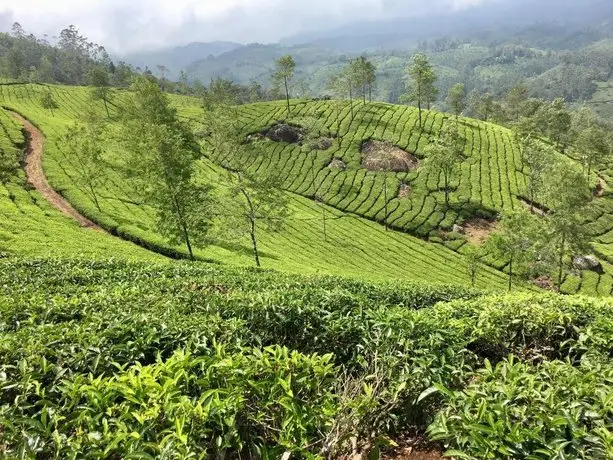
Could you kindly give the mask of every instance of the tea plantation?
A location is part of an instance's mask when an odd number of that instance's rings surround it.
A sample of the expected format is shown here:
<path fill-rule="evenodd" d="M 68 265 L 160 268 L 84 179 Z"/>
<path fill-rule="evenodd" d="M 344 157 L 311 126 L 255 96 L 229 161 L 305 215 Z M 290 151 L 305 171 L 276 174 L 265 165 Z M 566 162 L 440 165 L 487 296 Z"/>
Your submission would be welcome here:
<path fill-rule="evenodd" d="M 587 222 L 605 271 L 568 274 L 563 289 L 593 296 L 549 294 L 525 283 L 513 294 L 503 294 L 507 277 L 493 258 L 480 268 L 475 288 L 469 288 L 465 237 L 450 230 L 477 217 L 492 219 L 501 211 L 521 206 L 526 180 L 512 133 L 496 125 L 460 118 L 466 154 L 446 210 L 439 180 L 419 171 L 372 171 L 362 167 L 362 143 L 383 140 L 420 158 L 424 138 L 415 127 L 415 109 L 383 104 L 356 104 L 353 122 L 348 104 L 331 101 L 292 102 L 292 123 L 299 124 L 309 115 L 324 120 L 321 136 L 331 139 L 329 149 L 308 150 L 297 144 L 272 141 L 260 134 L 285 117 L 283 103 L 261 103 L 240 108 L 240 122 L 262 153 L 231 158 L 257 175 L 273 172 L 282 179 L 293 212 L 280 233 L 261 229 L 262 269 L 254 269 L 247 240 L 219 241 L 197 250 L 198 262 L 183 261 L 184 249 L 171 246 L 156 234 L 154 211 L 140 202 L 131 183 L 120 173 L 122 147 L 110 137 L 105 145 L 99 211 L 78 180 L 77 164 L 62 146 L 62 136 L 91 105 L 106 117 L 102 103 L 92 102 L 87 88 L 17 84 L 0 86 L 0 155 L 15 159 L 16 167 L 0 187 L 0 458 L 116 459 L 253 458 L 378 458 L 410 445 L 459 459 L 613 459 L 613 313 L 609 234 L 613 228 L 608 190 L 593 202 Z M 24 115 L 44 133 L 44 171 L 51 185 L 78 210 L 107 231 L 83 228 L 51 206 L 28 184 L 20 167 L 27 139 L 10 111 Z M 224 188 L 224 159 L 202 141 L 206 157 L 199 165 L 199 176 Z M 197 131 L 202 129 L 199 100 L 171 95 L 173 103 Z M 53 112 L 40 108 L 40 95 L 50 88 L 60 107 Z M 428 112 L 426 133 L 437 133 L 447 116 Z M 114 90 L 110 108 L 112 128 L 125 92 Z M 327 238 L 321 230 L 322 205 L 327 213 Z M 605 169 L 597 174 L 607 182 L 611 173 Z"/>
<path fill-rule="evenodd" d="M 232 157 L 233 162 L 255 174 L 273 174 L 282 179 L 282 186 L 290 194 L 292 214 L 281 234 L 262 232 L 263 266 L 298 273 L 319 272 L 379 280 L 400 278 L 439 282 L 467 283 L 464 255 L 467 248 L 466 238 L 452 231 L 454 224 L 469 225 L 476 218 L 491 222 L 500 211 L 521 207 L 526 182 L 517 143 L 509 130 L 496 125 L 460 118 L 465 155 L 460 174 L 452 185 L 451 205 L 445 208 L 440 179 L 417 169 L 404 172 L 371 171 L 362 166 L 361 144 L 371 139 L 388 142 L 412 154 L 418 159 L 429 135 L 435 135 L 444 123 L 449 123 L 449 115 L 427 111 L 424 131 L 416 130 L 417 112 L 414 108 L 378 103 L 368 104 L 354 103 L 353 121 L 348 102 L 328 101 L 293 101 L 290 122 L 300 123 L 306 116 L 320 119 L 322 135 L 331 139 L 330 149 L 312 151 L 294 144 L 257 139 L 264 154 Z M 162 253 L 181 256 L 183 249 L 171 247 L 155 233 L 153 211 L 136 199 L 132 187 L 120 173 L 121 147 L 108 143 L 105 153 L 104 185 L 99 191 L 102 213 L 79 184 L 73 158 L 62 150 L 61 137 L 80 115 L 93 104 L 87 88 L 23 84 L 0 86 L 0 104 L 22 114 L 35 123 L 46 135 L 44 166 L 49 183 L 83 214 L 112 233 Z M 604 273 L 585 271 L 567 275 L 562 292 L 609 295 L 613 286 L 609 236 L 613 230 L 612 205 L 606 186 L 604 196 L 594 200 L 589 211 L 586 226 L 593 238 L 594 246 L 603 263 Z M 239 114 L 245 137 L 271 127 L 277 120 L 286 118 L 283 103 L 271 102 L 241 107 Z M 219 242 L 196 252 L 200 258 L 238 265 L 250 265 L 249 242 L 245 239 L 229 243 Z M 501 288 L 504 282 L 503 263 L 487 256 L 477 284 L 481 287 Z M 192 123 L 197 132 L 202 126 L 202 110 L 197 99 L 171 95 L 181 115 Z M 201 162 L 202 176 L 223 188 L 223 170 L 219 167 L 229 160 L 210 152 L 209 159 Z M 40 95 L 50 88 L 60 107 L 52 113 L 40 107 Z M 323 237 L 320 206 L 312 199 L 316 196 L 327 204 L 327 238 Z M 115 90 L 110 111 L 113 119 L 127 92 Z M 93 106 L 105 117 L 102 102 Z M 385 233 L 382 223 L 397 231 Z M 608 180 L 607 170 L 597 173 Z M 333 161 L 340 161 L 343 166 L 335 168 Z"/>
<path fill-rule="evenodd" d="M 182 262 L 173 264 L 21 259 L 0 260 L 0 451 L 5 458 L 274 458 L 290 452 L 293 459 L 336 456 L 356 436 L 355 449 L 372 454 L 400 437 L 427 432 L 430 439 L 441 441 L 458 458 L 610 458 L 613 454 L 613 367 L 610 354 L 613 337 L 612 306 L 609 301 L 553 295 L 519 294 L 511 296 L 489 296 L 456 287 L 431 287 L 409 283 L 374 284 L 333 277 L 305 277 L 258 270 Z"/>

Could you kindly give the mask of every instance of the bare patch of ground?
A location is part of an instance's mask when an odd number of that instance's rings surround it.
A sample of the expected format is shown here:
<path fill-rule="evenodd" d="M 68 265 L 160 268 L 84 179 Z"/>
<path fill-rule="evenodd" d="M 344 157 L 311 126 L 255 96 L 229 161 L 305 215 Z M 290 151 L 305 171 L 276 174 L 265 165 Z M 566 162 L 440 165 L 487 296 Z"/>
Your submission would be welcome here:
<path fill-rule="evenodd" d="M 77 221 L 82 227 L 91 228 L 98 231 L 104 232 L 104 230 L 100 227 L 75 210 L 68 202 L 49 185 L 43 170 L 42 161 L 44 138 L 42 132 L 26 119 L 15 112 L 11 112 L 12 116 L 23 125 L 27 136 L 27 149 L 25 161 L 25 170 L 28 181 L 53 207 L 57 209 L 65 215 Z"/>
<path fill-rule="evenodd" d="M 540 216 L 543 217 L 547 215 L 547 211 L 540 207 L 535 204 L 529 202 L 528 200 L 520 199 L 520 201 L 525 208 L 529 210 L 535 214 Z"/>
<path fill-rule="evenodd" d="M 398 194 L 398 198 L 405 198 L 409 197 L 412 191 L 412 189 L 410 185 L 405 183 L 401 183 L 399 189 Z"/>
<path fill-rule="evenodd" d="M 603 197 L 605 193 L 605 189 L 606 183 L 604 179 L 600 177 L 598 177 L 598 183 L 595 190 L 594 195 L 599 198 Z"/>
<path fill-rule="evenodd" d="M 442 453 L 438 451 L 426 451 L 418 450 L 408 447 L 400 450 L 392 456 L 384 456 L 381 458 L 388 460 L 402 460 L 406 459 L 413 460 L 439 460 L 443 458 Z"/>
<path fill-rule="evenodd" d="M 328 167 L 331 169 L 345 170 L 346 169 L 346 165 L 341 159 L 335 158 L 329 163 Z"/>
<path fill-rule="evenodd" d="M 462 227 L 463 233 L 471 244 L 478 245 L 482 245 L 489 237 L 492 232 L 496 229 L 497 221 L 488 220 L 478 217 L 474 217 L 474 218 L 467 220 Z"/>
<path fill-rule="evenodd" d="M 314 139 L 308 137 L 308 132 L 305 128 L 298 126 L 289 124 L 282 121 L 278 121 L 272 126 L 259 133 L 254 134 L 247 136 L 247 142 L 258 141 L 256 140 L 267 139 L 277 142 L 294 143 L 292 144 L 306 145 L 315 150 L 328 150 L 333 144 L 334 139 L 328 136 L 324 136 Z"/>
<path fill-rule="evenodd" d="M 362 160 L 362 166 L 367 169 L 373 171 L 382 171 L 407 172 L 415 169 L 419 167 L 419 160 L 412 154 L 395 146 L 388 142 L 384 142 L 371 140 L 366 142 L 362 146 L 361 151 L 363 155 Z"/>
<path fill-rule="evenodd" d="M 546 276 L 544 275 L 533 280 L 533 284 L 534 284 L 539 287 L 546 290 L 555 291 L 555 284 L 551 276 Z"/>

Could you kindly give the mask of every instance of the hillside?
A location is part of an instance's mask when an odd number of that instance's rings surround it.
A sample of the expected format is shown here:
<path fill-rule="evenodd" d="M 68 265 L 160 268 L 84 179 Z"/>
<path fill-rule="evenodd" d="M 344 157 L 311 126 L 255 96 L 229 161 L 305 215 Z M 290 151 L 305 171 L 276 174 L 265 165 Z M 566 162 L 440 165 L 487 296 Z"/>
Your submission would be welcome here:
<path fill-rule="evenodd" d="M 284 230 L 278 234 L 262 228 L 261 241 L 263 266 L 298 273 L 328 273 L 377 280 L 402 279 L 468 284 L 465 254 L 470 247 L 481 242 L 494 227 L 498 213 L 526 206 L 525 191 L 526 180 L 517 144 L 509 130 L 495 125 L 462 118 L 460 123 L 465 155 L 459 178 L 453 183 L 449 208 L 444 206 L 440 179 L 421 172 L 420 168 L 403 171 L 370 170 L 363 165 L 362 144 L 371 140 L 388 142 L 403 154 L 413 154 L 418 163 L 429 132 L 435 134 L 448 119 L 447 115 L 429 111 L 424 131 L 416 130 L 417 112 L 414 108 L 379 103 L 354 105 L 355 117 L 351 122 L 349 103 L 292 101 L 292 117 L 298 124 L 305 116 L 316 115 L 324 121 L 321 129 L 331 136 L 330 148 L 312 152 L 297 145 L 256 138 L 263 154 L 231 158 L 231 162 L 252 173 L 273 175 L 282 179 L 281 186 L 290 196 L 292 213 Z M 153 211 L 140 203 L 130 185 L 120 173 L 120 146 L 109 144 L 106 151 L 105 185 L 99 192 L 101 212 L 75 180 L 76 166 L 62 149 L 60 137 L 90 102 L 86 88 L 51 87 L 61 107 L 53 114 L 39 107 L 38 100 L 44 87 L 35 85 L 2 86 L 2 104 L 19 112 L 34 122 L 46 135 L 44 168 L 50 184 L 83 214 L 112 233 L 163 253 L 181 257 L 184 249 L 171 247 L 155 233 Z M 612 257 L 611 238 L 613 226 L 612 205 L 605 183 L 611 182 L 608 169 L 599 172 L 605 186 L 604 195 L 593 200 L 585 223 L 603 263 L 604 273 L 591 271 L 573 272 L 566 276 L 562 291 L 609 295 L 613 286 L 612 267 L 607 261 Z M 248 240 L 221 240 L 197 251 L 198 257 L 227 264 L 252 265 Z M 273 102 L 240 107 L 244 136 L 264 130 L 285 116 L 283 103 Z M 477 286 L 497 289 L 505 286 L 504 263 L 487 256 Z M 225 175 L 220 166 L 229 159 L 217 157 L 212 150 L 200 166 L 202 178 L 224 187 Z M 197 100 L 173 95 L 173 101 L 198 131 L 203 117 Z M 313 200 L 315 196 L 326 204 L 326 231 L 324 235 L 321 206 Z M 116 91 L 116 104 L 126 93 Z M 394 231 L 386 232 L 383 223 Z"/>
<path fill-rule="evenodd" d="M 449 249 L 400 232 L 386 232 L 381 225 L 336 208 L 328 207 L 327 231 L 328 237 L 325 241 L 321 229 L 321 208 L 310 199 L 291 193 L 292 215 L 282 233 L 270 233 L 263 227 L 261 237 L 263 267 L 302 273 L 319 272 L 379 280 L 404 279 L 468 284 L 468 276 L 465 272 L 463 257 Z M 135 201 L 131 186 L 112 165 L 120 165 L 118 146 L 108 145 L 105 161 L 110 165 L 103 173 L 107 179 L 99 194 L 102 213 L 97 210 L 92 201 L 75 183 L 76 169 L 61 147 L 61 136 L 90 102 L 87 88 L 51 87 L 61 107 L 53 113 L 39 107 L 38 98 L 45 87 L 34 85 L 11 85 L 2 87 L 2 104 L 12 108 L 34 122 L 46 135 L 44 162 L 44 169 L 50 184 L 65 197 L 82 213 L 112 233 L 166 253 L 181 254 L 182 248 L 172 248 L 155 233 L 153 211 Z M 228 264 L 253 265 L 247 239 L 238 241 L 221 241 L 197 252 L 199 257 Z M 506 285 L 504 274 L 488 267 L 484 267 L 477 284 L 482 287 L 501 288 Z M 201 110 L 197 100 L 177 96 L 172 98 L 184 115 L 193 118 L 198 118 Z M 223 182 L 222 170 L 209 160 L 201 164 L 202 176 L 216 182 Z M 124 93 L 118 92 L 116 96 L 119 100 Z M 275 110 L 281 106 L 272 104 Z"/>
<path fill-rule="evenodd" d="M 319 117 L 318 149 L 272 140 L 261 134 L 286 116 L 283 102 L 255 104 L 234 109 L 246 141 L 245 155 L 222 157 L 208 147 L 199 100 L 174 95 L 169 98 L 200 135 L 205 157 L 199 165 L 199 178 L 226 188 L 224 165 L 238 165 L 255 175 L 278 177 L 294 211 L 280 233 L 261 229 L 263 270 L 253 268 L 246 240 L 220 240 L 196 253 L 211 263 L 170 260 L 186 254 L 157 235 L 153 210 L 139 202 L 137 191 L 121 172 L 122 146 L 112 135 L 104 140 L 104 182 L 98 191 L 100 212 L 82 186 L 77 158 L 69 154 L 63 136 L 89 107 L 106 116 L 102 102 L 92 103 L 88 88 L 14 84 L 0 86 L 0 155 L 22 161 L 31 178 L 33 162 L 43 152 L 44 173 L 53 187 L 79 211 L 101 227 L 61 214 L 25 181 L 24 172 L 16 162 L 0 195 L 0 454 L 8 458 L 187 458 L 191 457 L 246 458 L 380 458 L 442 458 L 442 453 L 461 458 L 528 458 L 536 452 L 543 458 L 607 458 L 611 457 L 612 307 L 610 299 L 529 292 L 494 294 L 507 286 L 505 273 L 483 265 L 475 289 L 470 289 L 464 253 L 475 235 L 450 232 L 455 224 L 467 230 L 476 216 L 491 222 L 498 212 L 522 206 L 525 178 L 514 137 L 504 127 L 462 118 L 460 122 L 465 156 L 449 209 L 444 208 L 439 178 L 423 174 L 419 167 L 426 135 L 437 135 L 449 116 L 427 111 L 425 130 L 416 129 L 416 109 L 386 104 L 355 103 L 353 121 L 347 101 L 291 101 L 291 123 L 306 123 L 310 114 Z M 611 267 L 605 263 L 606 273 L 584 272 L 566 277 L 566 291 L 610 295 Z M 594 219 L 587 226 L 608 229 L 610 200 L 607 187 L 592 203 Z M 113 90 L 110 126 L 117 129 L 117 107 L 129 96 L 126 91 Z M 53 111 L 40 108 L 41 94 L 49 89 L 60 107 Z M 381 158 L 390 158 L 396 171 L 381 169 Z M 383 144 L 391 157 L 372 158 Z M 22 123 L 11 111 L 20 113 L 35 124 Z M 603 167 L 597 174 L 608 181 L 611 173 Z M 322 231 L 322 209 L 327 216 L 325 237 Z"/>

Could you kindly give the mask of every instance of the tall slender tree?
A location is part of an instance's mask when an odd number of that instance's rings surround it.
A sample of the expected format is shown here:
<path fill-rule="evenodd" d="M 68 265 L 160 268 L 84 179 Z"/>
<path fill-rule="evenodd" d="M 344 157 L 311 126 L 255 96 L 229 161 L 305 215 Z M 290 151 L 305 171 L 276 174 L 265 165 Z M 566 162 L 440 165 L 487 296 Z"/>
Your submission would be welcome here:
<path fill-rule="evenodd" d="M 190 127 L 179 120 L 176 110 L 171 106 L 167 96 L 153 80 L 147 77 L 139 77 L 134 80 L 132 87 L 132 95 L 123 110 L 123 127 L 120 138 L 129 154 L 126 160 L 125 170 L 136 182 L 145 202 L 155 209 L 157 216 L 157 230 L 173 244 L 185 243 L 191 260 L 195 259 L 193 248 L 198 246 L 202 247 L 208 243 L 208 235 L 212 222 L 212 187 L 197 180 L 195 176 L 196 161 L 200 158 L 201 154 Z"/>
<path fill-rule="evenodd" d="M 275 62 L 275 72 L 273 75 L 273 80 L 278 83 L 282 83 L 284 86 L 287 105 L 287 109 L 288 117 L 290 114 L 290 90 L 289 85 L 292 78 L 294 76 L 296 65 L 294 58 L 290 55 L 284 55 Z"/>
<path fill-rule="evenodd" d="M 100 172 L 104 170 L 102 158 L 104 141 L 103 136 L 104 126 L 95 115 L 91 114 L 87 117 L 85 124 L 77 124 L 71 127 L 62 139 L 62 143 L 58 146 L 60 151 L 66 156 L 68 161 L 73 164 L 77 174 L 73 180 L 92 200 L 98 211 L 101 211 L 101 206 L 99 200 L 99 188 L 106 182 L 107 178 Z"/>
<path fill-rule="evenodd" d="M 105 110 L 108 118 L 110 118 L 110 114 L 108 106 L 108 103 L 111 97 L 111 85 L 108 71 L 103 66 L 98 66 L 91 69 L 89 73 L 89 82 L 92 87 L 91 96 L 93 100 L 102 100 L 104 104 Z"/>
<path fill-rule="evenodd" d="M 437 177 L 442 176 L 443 180 L 443 188 L 445 200 L 445 207 L 449 206 L 450 185 L 451 181 L 458 170 L 463 158 L 461 145 L 456 125 L 443 130 L 438 138 L 432 140 L 424 149 L 425 159 L 423 169 Z"/>
<path fill-rule="evenodd" d="M 521 210 L 514 213 L 506 214 L 501 221 L 497 230 L 491 235 L 486 244 L 486 250 L 502 261 L 507 264 L 508 276 L 508 290 L 512 291 L 514 277 L 521 274 L 526 274 L 531 264 L 537 261 L 544 243 L 543 223 L 530 213 Z"/>
<path fill-rule="evenodd" d="M 270 231 L 281 231 L 289 214 L 288 201 L 286 195 L 278 188 L 275 179 L 267 176 L 260 178 L 229 168 L 230 172 L 229 180 L 231 184 L 224 201 L 226 204 L 222 213 L 224 225 L 229 232 L 247 233 L 251 241 L 254 260 L 257 267 L 261 266 L 260 252 L 258 247 L 259 231 L 262 225 Z"/>
<path fill-rule="evenodd" d="M 419 116 L 419 127 L 423 128 L 422 110 L 424 106 L 429 109 L 431 103 L 435 101 L 438 94 L 438 90 L 435 85 L 437 77 L 431 64 L 427 56 L 422 53 L 417 53 L 412 57 L 412 61 L 407 69 L 407 73 L 410 79 L 409 85 L 409 89 L 405 94 L 402 99 L 408 102 L 416 103 L 418 108 Z"/>
<path fill-rule="evenodd" d="M 575 166 L 568 161 L 560 161 L 550 168 L 545 194 L 547 205 L 550 211 L 548 218 L 550 233 L 550 243 L 552 244 L 557 266 L 556 282 L 559 289 L 562 284 L 564 275 L 564 262 L 575 251 L 581 251 L 587 249 L 586 244 L 587 240 L 583 223 L 582 212 L 591 198 L 588 184 L 584 175 Z"/>
<path fill-rule="evenodd" d="M 459 116 L 463 111 L 465 107 L 466 90 L 464 84 L 460 83 L 457 83 L 449 89 L 447 101 L 453 112 L 457 120 Z"/>

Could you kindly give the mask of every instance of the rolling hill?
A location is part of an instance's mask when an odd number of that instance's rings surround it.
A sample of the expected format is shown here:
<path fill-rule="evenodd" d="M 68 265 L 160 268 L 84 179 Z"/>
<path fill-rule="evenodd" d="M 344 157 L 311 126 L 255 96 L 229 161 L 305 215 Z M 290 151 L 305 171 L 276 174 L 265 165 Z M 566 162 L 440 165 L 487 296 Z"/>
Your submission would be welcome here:
<path fill-rule="evenodd" d="M 20 167 L 0 188 L 0 457 L 66 458 L 258 457 L 325 458 L 386 453 L 391 458 L 442 458 L 442 453 L 463 458 L 525 458 L 537 451 L 544 458 L 607 458 L 611 455 L 612 307 L 610 299 L 527 291 L 528 284 L 515 294 L 499 295 L 507 281 L 493 259 L 483 266 L 475 289 L 467 288 L 465 249 L 479 240 L 470 230 L 476 219 L 492 224 L 498 212 L 523 206 L 524 172 L 514 138 L 505 127 L 460 118 L 465 157 L 447 209 L 443 204 L 440 179 L 423 173 L 419 166 L 426 138 L 450 122 L 447 115 L 428 111 L 424 130 L 415 129 L 416 109 L 386 104 L 355 103 L 353 120 L 347 101 L 292 101 L 290 119 L 282 102 L 262 103 L 236 108 L 246 142 L 245 154 L 222 157 L 208 147 L 206 133 L 201 133 L 204 156 L 199 165 L 200 178 L 225 188 L 225 165 L 234 164 L 254 174 L 279 178 L 293 212 L 282 232 L 262 231 L 264 270 L 253 268 L 245 240 L 221 241 L 197 251 L 198 258 L 212 263 L 172 260 L 185 255 L 183 249 L 170 246 L 155 233 L 153 211 L 139 202 L 132 184 L 120 173 L 122 149 L 113 137 L 106 138 L 99 211 L 81 187 L 75 158 L 67 152 L 62 137 L 92 104 L 88 88 L 23 84 L 0 85 L 0 155 L 22 160 L 32 180 L 32 163 L 42 153 L 44 175 L 63 200 L 82 214 L 78 222 L 50 205 L 37 179 L 28 184 Z M 604 262 L 605 273 L 584 272 L 567 276 L 564 290 L 604 296 L 611 294 L 611 266 Z M 607 256 L 611 201 L 606 187 L 593 201 L 589 225 L 605 260 Z M 314 116 L 320 120 L 317 148 L 271 139 L 270 128 L 308 134 L 297 126 Z M 202 110 L 196 99 L 168 96 L 183 118 L 201 132 Z M 53 112 L 40 108 L 40 96 L 50 89 L 60 107 Z M 117 126 L 117 107 L 128 93 L 114 90 L 110 127 Z M 599 169 L 601 185 L 610 180 L 610 169 Z M 327 217 L 327 239 L 322 232 L 322 209 Z M 102 102 L 92 106 L 105 117 Z"/>
<path fill-rule="evenodd" d="M 468 282 L 464 254 L 479 227 L 485 226 L 485 237 L 499 212 L 522 206 L 525 181 L 518 147 L 509 131 L 496 125 L 465 119 L 460 121 L 465 155 L 458 180 L 454 183 L 450 208 L 444 208 L 440 178 L 423 175 L 419 168 L 406 171 L 375 171 L 363 166 L 361 149 L 366 141 L 387 142 L 401 152 L 413 154 L 418 162 L 428 132 L 435 133 L 449 120 L 446 114 L 428 112 L 424 131 L 416 130 L 417 112 L 413 108 L 379 103 L 355 105 L 355 118 L 351 121 L 349 104 L 329 101 L 297 101 L 292 101 L 292 117 L 299 121 L 304 115 L 317 115 L 331 139 L 329 149 L 311 152 L 295 144 L 256 139 L 264 153 L 231 160 L 251 172 L 273 174 L 282 179 L 282 188 L 291 196 L 292 215 L 281 233 L 262 231 L 263 266 L 298 273 L 329 273 L 377 280 L 404 279 L 463 284 Z M 80 212 L 109 232 L 162 253 L 181 256 L 183 249 L 171 247 L 155 233 L 153 211 L 135 200 L 135 193 L 119 172 L 120 146 L 109 144 L 106 151 L 105 186 L 99 191 L 102 212 L 98 211 L 89 197 L 75 182 L 76 169 L 69 155 L 62 150 L 61 137 L 90 102 L 87 88 L 50 86 L 61 107 L 54 114 L 41 108 L 38 102 L 43 85 L 1 85 L 0 104 L 15 110 L 34 122 L 46 136 L 44 166 L 49 183 Z M 595 201 L 587 224 L 593 235 L 605 269 L 603 274 L 587 271 L 567 275 L 563 291 L 609 295 L 613 284 L 611 266 L 605 261 L 611 256 L 612 204 L 605 190 L 605 195 Z M 272 102 L 240 107 L 245 135 L 261 132 L 285 116 L 283 103 Z M 251 265 L 247 240 L 219 242 L 198 251 L 198 257 L 227 264 Z M 504 265 L 487 257 L 478 286 L 499 289 L 505 285 Z M 222 163 L 226 160 L 210 152 L 200 166 L 202 177 L 224 187 Z M 201 111 L 198 100 L 172 95 L 172 101 L 197 130 L 200 125 Z M 322 232 L 321 206 L 314 201 L 315 195 L 327 204 L 327 239 Z M 118 104 L 126 93 L 117 90 L 115 100 Z M 608 182 L 607 171 L 601 171 L 602 177 Z M 384 225 L 394 230 L 386 231 Z"/>

